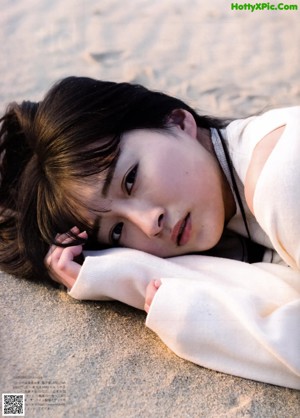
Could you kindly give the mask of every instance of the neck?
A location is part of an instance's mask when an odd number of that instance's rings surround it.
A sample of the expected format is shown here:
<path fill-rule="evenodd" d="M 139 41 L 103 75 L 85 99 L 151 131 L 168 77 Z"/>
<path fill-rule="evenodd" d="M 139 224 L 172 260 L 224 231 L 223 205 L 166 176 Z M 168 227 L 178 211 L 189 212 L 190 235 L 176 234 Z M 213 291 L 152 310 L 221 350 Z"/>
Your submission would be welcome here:
<path fill-rule="evenodd" d="M 198 127 L 197 130 L 197 139 L 200 144 L 208 151 L 215 156 L 214 148 L 211 139 L 211 134 L 209 129 Z"/>
<path fill-rule="evenodd" d="M 211 133 L 209 129 L 198 127 L 197 133 L 197 137 L 198 141 L 209 153 L 213 155 L 218 164 L 220 171 L 222 185 L 223 197 L 225 213 L 225 223 L 227 224 L 232 217 L 233 217 L 236 212 L 236 206 L 234 196 L 230 186 L 217 157 L 211 138 Z"/>

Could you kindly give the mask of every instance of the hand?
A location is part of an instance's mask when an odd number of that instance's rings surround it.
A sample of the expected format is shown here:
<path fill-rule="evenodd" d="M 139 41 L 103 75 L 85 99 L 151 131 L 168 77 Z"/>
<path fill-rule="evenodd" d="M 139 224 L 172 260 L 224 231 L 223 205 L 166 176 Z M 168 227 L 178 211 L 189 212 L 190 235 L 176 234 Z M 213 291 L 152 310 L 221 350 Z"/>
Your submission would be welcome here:
<path fill-rule="evenodd" d="M 81 265 L 74 261 L 75 258 L 79 256 L 82 252 L 82 245 L 76 245 L 63 248 L 52 244 L 45 258 L 45 264 L 48 269 L 50 277 L 55 281 L 63 285 L 69 289 L 72 288 L 77 278 L 80 271 Z M 56 241 L 63 243 L 68 243 L 72 241 L 72 237 L 67 233 L 56 236 Z M 87 234 L 86 231 L 79 233 L 79 228 L 75 227 L 70 231 L 76 234 L 82 238 L 87 238 Z"/>
<path fill-rule="evenodd" d="M 146 289 L 145 303 L 144 308 L 147 313 L 149 312 L 150 306 L 156 293 L 159 288 L 161 284 L 161 281 L 159 280 L 151 280 Z"/>

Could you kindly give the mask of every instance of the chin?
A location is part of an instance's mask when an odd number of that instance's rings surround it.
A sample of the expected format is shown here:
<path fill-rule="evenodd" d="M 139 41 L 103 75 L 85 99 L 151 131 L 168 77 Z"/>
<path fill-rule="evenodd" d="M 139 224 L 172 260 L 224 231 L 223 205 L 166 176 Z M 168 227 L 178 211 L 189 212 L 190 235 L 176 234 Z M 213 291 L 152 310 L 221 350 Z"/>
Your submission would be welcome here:
<path fill-rule="evenodd" d="M 219 234 L 214 233 L 214 234 L 209 236 L 205 241 L 202 239 L 198 246 L 197 245 L 194 247 L 197 247 L 193 250 L 191 251 L 198 252 L 203 252 L 208 251 L 214 248 L 219 242 L 221 238 L 223 233 L 223 229 L 221 230 Z"/>

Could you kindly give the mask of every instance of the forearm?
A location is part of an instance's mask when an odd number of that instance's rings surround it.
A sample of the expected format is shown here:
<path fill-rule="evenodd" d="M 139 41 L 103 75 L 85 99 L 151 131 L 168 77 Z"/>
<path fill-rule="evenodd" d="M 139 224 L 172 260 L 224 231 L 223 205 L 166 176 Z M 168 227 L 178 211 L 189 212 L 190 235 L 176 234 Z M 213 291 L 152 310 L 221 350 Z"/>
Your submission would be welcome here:
<path fill-rule="evenodd" d="M 300 389 L 300 340 L 298 323 L 300 315 L 300 274 L 287 267 L 265 263 L 251 264 L 205 256 L 187 256 L 164 260 L 135 250 L 121 249 L 113 249 L 87 257 L 76 282 L 69 294 L 73 297 L 80 299 L 102 300 L 115 299 L 140 309 L 144 308 L 146 289 L 151 279 L 160 278 L 162 283 L 155 296 L 150 308 L 146 324 L 178 355 L 205 367 L 248 378 Z"/>

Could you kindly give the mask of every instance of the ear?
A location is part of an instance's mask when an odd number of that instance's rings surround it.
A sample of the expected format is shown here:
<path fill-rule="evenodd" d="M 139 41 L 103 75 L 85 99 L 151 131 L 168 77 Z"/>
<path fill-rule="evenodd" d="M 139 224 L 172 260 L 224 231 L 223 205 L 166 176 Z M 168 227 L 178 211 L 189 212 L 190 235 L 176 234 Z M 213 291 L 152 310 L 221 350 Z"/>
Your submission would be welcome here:
<path fill-rule="evenodd" d="M 194 138 L 197 138 L 197 125 L 195 120 L 192 114 L 186 110 L 182 109 L 176 109 L 171 112 L 171 113 L 168 118 L 168 123 L 169 123 L 178 127 L 190 136 Z"/>

